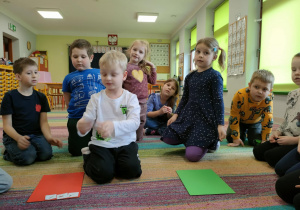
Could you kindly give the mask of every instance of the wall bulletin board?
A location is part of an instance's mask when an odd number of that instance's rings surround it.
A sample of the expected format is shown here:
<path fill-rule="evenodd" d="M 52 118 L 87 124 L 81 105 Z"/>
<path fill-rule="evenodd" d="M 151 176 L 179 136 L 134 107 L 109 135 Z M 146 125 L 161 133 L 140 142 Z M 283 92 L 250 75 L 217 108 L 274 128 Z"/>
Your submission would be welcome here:
<path fill-rule="evenodd" d="M 228 76 L 232 76 L 239 75 L 243 74 L 245 71 L 245 66 L 246 46 L 247 24 L 247 16 L 246 16 L 242 18 L 229 25 L 228 38 L 228 53 L 227 68 L 227 72 Z"/>
<path fill-rule="evenodd" d="M 170 59 L 170 52 L 169 54 L 170 48 L 170 44 L 166 43 L 167 44 L 156 44 L 152 43 L 150 44 L 151 52 L 150 61 L 155 64 L 155 65 L 157 68 L 157 73 L 170 73 L 170 67 L 169 63 Z"/>

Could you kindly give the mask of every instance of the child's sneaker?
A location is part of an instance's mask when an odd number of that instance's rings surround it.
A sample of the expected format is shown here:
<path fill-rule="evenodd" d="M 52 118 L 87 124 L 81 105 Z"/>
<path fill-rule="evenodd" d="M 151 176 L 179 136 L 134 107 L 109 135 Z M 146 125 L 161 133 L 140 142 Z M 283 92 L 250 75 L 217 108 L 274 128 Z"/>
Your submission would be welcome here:
<path fill-rule="evenodd" d="M 91 153 L 89 149 L 89 147 L 85 147 L 81 149 L 81 151 L 83 155 L 87 155 Z"/>
<path fill-rule="evenodd" d="M 217 151 L 220 147 L 220 142 L 219 140 L 216 146 L 216 149 L 214 150 L 208 149 L 208 153 L 213 153 Z"/>

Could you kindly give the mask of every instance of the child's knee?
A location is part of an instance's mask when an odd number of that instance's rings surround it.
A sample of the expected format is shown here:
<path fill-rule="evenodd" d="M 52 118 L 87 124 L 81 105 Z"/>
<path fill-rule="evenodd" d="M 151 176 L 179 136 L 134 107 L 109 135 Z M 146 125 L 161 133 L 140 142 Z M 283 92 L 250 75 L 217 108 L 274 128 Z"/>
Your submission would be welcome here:
<path fill-rule="evenodd" d="M 202 157 L 206 154 L 207 150 L 207 149 L 195 146 L 188 146 L 186 149 L 185 157 L 191 162 L 196 162 L 202 159 Z"/>
<path fill-rule="evenodd" d="M 12 177 L 3 170 L 0 167 L 0 193 L 2 193 L 8 191 L 11 187 L 13 183 Z"/>
<path fill-rule="evenodd" d="M 109 172 L 107 171 L 103 171 L 99 173 L 98 173 L 94 171 L 91 175 L 88 175 L 98 184 L 103 184 L 111 182 L 111 181 L 114 177 L 114 173 Z"/>
<path fill-rule="evenodd" d="M 121 168 L 122 169 L 117 170 L 117 176 L 122 177 L 120 178 L 131 179 L 140 177 L 142 173 L 141 166 L 140 164 L 135 164 L 131 163 L 133 164 L 125 164 L 127 165 Z"/>
<path fill-rule="evenodd" d="M 32 149 L 33 150 L 28 150 L 13 157 L 11 161 L 15 163 L 17 165 L 21 165 L 25 166 L 26 165 L 30 165 L 34 163 L 37 157 L 36 151 Z"/>
<path fill-rule="evenodd" d="M 264 155 L 265 151 L 261 148 L 261 145 L 256 145 L 253 149 L 253 154 L 255 158 L 256 159 L 260 161 L 265 161 L 265 159 Z"/>
<path fill-rule="evenodd" d="M 93 180 L 97 183 L 100 184 L 108 183 L 113 179 L 115 174 L 114 175 L 114 170 L 106 168 L 100 167 L 98 167 L 94 165 L 88 164 L 90 163 L 85 163 L 84 166 L 84 170 L 87 175 Z"/>
<path fill-rule="evenodd" d="M 47 150 L 42 153 L 40 154 L 39 155 L 38 159 L 41 161 L 51 160 L 50 159 L 52 158 L 53 154 L 52 155 L 52 150 Z"/>
<path fill-rule="evenodd" d="M 186 154 L 185 157 L 186 157 L 188 161 L 193 162 L 197 162 L 201 159 L 200 155 L 196 154 Z"/>

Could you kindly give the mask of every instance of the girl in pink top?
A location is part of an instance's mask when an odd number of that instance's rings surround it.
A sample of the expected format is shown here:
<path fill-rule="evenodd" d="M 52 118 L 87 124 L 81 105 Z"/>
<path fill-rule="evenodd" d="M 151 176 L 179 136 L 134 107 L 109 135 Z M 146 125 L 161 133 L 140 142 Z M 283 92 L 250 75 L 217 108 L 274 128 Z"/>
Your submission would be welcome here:
<path fill-rule="evenodd" d="M 155 65 L 149 61 L 146 60 L 150 53 L 150 48 L 148 42 L 143 40 L 135 40 L 128 50 L 127 53 L 129 57 L 129 61 L 127 67 L 127 73 L 128 71 L 127 78 L 123 84 L 123 88 L 137 95 L 137 96 L 141 110 L 140 113 L 140 125 L 136 133 L 137 137 L 136 140 L 138 141 L 142 140 L 143 136 L 143 128 L 145 124 L 146 120 L 147 109 L 148 87 L 148 83 L 155 84 L 157 76 L 156 69 Z"/>

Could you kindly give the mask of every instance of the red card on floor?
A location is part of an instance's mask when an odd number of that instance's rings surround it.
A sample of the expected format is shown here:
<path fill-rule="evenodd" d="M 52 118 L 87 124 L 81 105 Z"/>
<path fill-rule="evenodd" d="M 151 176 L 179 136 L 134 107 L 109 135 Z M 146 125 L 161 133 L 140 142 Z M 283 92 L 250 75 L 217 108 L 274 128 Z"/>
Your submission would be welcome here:
<path fill-rule="evenodd" d="M 36 202 L 41 201 L 61 199 L 72 198 L 80 197 L 80 194 L 83 180 L 84 172 L 79 172 L 77 173 L 60 174 L 52 175 L 44 175 L 27 202 Z"/>

